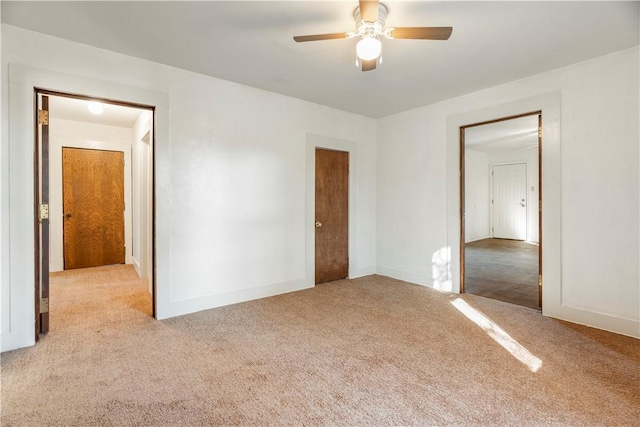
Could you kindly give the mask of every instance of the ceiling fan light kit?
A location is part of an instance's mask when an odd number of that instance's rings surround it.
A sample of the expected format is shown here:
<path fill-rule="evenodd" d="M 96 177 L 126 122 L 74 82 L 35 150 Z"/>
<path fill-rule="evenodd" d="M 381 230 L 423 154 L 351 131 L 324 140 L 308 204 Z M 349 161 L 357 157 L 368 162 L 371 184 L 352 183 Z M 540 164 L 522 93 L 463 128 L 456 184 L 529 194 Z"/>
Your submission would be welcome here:
<path fill-rule="evenodd" d="M 380 56 L 382 47 L 380 40 L 376 37 L 372 37 L 368 36 L 363 38 L 356 44 L 356 53 L 358 57 L 362 60 L 372 60 L 376 59 Z"/>
<path fill-rule="evenodd" d="M 295 36 L 294 41 L 301 42 L 360 37 L 359 41 L 356 45 L 356 66 L 362 66 L 362 72 L 376 69 L 376 63 L 382 64 L 380 35 L 390 39 L 448 40 L 452 31 L 452 27 L 401 27 L 383 29 L 388 11 L 387 7 L 376 0 L 360 0 L 359 5 L 355 10 L 353 15 L 357 32 L 337 33 L 302 36 Z"/>

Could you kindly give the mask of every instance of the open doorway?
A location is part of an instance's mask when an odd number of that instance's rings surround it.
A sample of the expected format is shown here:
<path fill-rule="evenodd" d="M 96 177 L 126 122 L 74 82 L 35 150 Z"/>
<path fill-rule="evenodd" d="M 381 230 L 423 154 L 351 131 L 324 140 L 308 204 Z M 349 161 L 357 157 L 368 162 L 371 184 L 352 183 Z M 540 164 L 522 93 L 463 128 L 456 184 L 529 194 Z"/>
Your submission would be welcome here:
<path fill-rule="evenodd" d="M 152 107 L 36 89 L 37 106 L 36 207 L 36 336 L 49 331 L 49 312 L 60 306 L 49 300 L 57 296 L 50 287 L 59 285 L 59 297 L 67 301 L 63 304 L 68 310 L 70 304 L 86 304 L 97 298 L 102 298 L 119 289 L 132 296 L 126 284 L 142 293 L 132 306 L 151 316 L 155 315 L 153 232 L 153 147 L 154 111 Z"/>
<path fill-rule="evenodd" d="M 460 127 L 461 177 L 461 291 L 537 309 L 541 308 L 541 215 L 541 167 L 540 163 L 541 143 L 541 112 L 534 112 Z"/>

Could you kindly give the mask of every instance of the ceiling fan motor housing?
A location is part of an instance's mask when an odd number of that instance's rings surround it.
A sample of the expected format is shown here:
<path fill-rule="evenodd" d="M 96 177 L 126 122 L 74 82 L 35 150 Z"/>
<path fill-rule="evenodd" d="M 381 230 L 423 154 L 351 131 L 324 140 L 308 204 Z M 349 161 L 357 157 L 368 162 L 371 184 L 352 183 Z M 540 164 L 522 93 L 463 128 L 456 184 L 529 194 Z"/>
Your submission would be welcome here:
<path fill-rule="evenodd" d="M 374 22 L 369 22 L 362 20 L 361 16 L 360 7 L 358 7 L 355 9 L 353 14 L 357 30 L 359 35 L 366 36 L 376 36 L 383 33 L 382 29 L 383 29 L 388 12 L 387 8 L 384 4 L 380 3 L 378 5 L 378 19 Z"/>

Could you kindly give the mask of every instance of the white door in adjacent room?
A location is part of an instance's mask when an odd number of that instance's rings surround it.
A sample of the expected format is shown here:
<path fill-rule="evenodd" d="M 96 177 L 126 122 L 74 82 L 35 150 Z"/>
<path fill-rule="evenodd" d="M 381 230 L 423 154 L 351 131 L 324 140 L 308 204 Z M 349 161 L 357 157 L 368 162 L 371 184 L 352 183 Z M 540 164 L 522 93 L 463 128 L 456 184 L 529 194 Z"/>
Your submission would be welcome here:
<path fill-rule="evenodd" d="M 492 230 L 494 238 L 499 238 L 519 240 L 526 240 L 527 218 L 527 181 L 526 164 L 521 163 L 517 164 L 497 165 L 492 166 L 492 181 L 493 197 L 492 201 L 493 215 L 493 221 Z"/>

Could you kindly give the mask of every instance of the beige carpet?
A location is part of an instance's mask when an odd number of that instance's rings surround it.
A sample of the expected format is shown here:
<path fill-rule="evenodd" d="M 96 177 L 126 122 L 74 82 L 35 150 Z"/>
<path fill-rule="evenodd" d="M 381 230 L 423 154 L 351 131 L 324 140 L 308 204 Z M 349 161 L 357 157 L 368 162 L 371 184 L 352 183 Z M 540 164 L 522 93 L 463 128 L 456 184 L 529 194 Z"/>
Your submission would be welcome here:
<path fill-rule="evenodd" d="M 164 321 L 152 320 L 146 286 L 127 265 L 66 272 L 53 276 L 51 293 L 51 332 L 34 347 L 3 353 L 1 364 L 2 426 L 85 425 L 423 425 L 638 425 L 640 421 L 640 341 L 543 317 L 535 310 L 470 295 L 450 295 L 383 277 L 374 276 L 319 285 L 313 289 L 207 311 Z M 523 362 L 497 343 L 503 341 Z"/>

